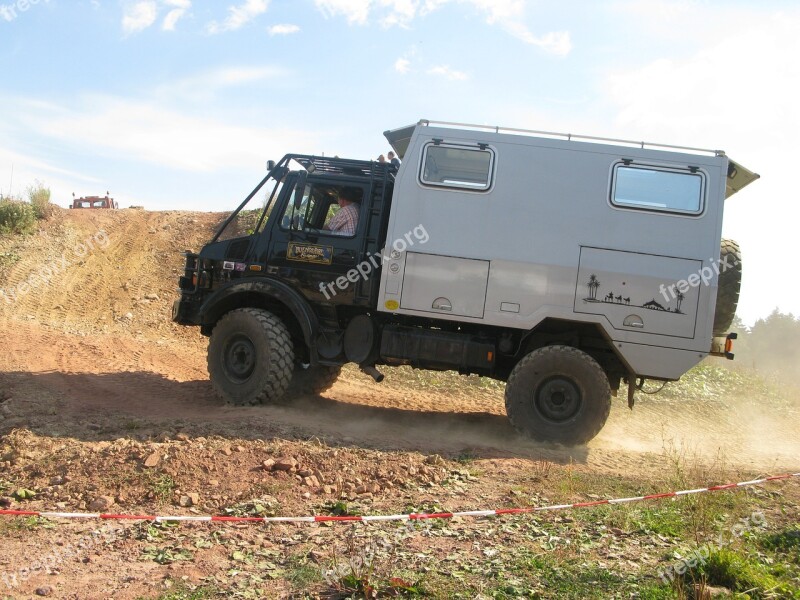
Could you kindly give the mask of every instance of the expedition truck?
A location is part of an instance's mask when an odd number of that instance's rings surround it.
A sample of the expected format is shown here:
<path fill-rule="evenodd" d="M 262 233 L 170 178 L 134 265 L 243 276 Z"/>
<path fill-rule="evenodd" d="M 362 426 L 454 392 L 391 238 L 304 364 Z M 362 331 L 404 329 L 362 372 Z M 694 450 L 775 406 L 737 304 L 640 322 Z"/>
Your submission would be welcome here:
<path fill-rule="evenodd" d="M 583 444 L 600 432 L 622 383 L 627 384 L 629 406 L 645 379 L 672 381 L 709 355 L 733 358 L 731 326 L 739 293 L 741 261 L 737 245 L 720 239 L 725 199 L 759 176 L 730 160 L 723 152 L 548 133 L 422 121 L 384 134 L 402 162 L 399 167 L 373 161 L 293 154 L 267 163 L 268 173 L 199 253 L 188 252 L 172 319 L 180 324 L 197 326 L 209 337 L 208 368 L 213 388 L 231 404 L 254 404 L 322 392 L 334 383 L 344 363 L 355 363 L 380 382 L 379 365 L 401 365 L 479 375 L 506 381 L 505 406 L 512 425 L 531 438 L 567 444 Z M 330 220 L 347 221 L 351 228 L 338 229 Z"/>

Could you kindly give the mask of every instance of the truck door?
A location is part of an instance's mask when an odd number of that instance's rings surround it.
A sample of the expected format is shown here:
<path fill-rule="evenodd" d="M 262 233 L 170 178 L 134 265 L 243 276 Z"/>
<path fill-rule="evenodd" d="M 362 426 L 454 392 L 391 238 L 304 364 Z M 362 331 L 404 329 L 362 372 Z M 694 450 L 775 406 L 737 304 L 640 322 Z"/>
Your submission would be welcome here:
<path fill-rule="evenodd" d="M 307 178 L 300 175 L 294 193 L 287 195 L 276 218 L 272 220 L 272 227 L 266 264 L 267 272 L 291 284 L 312 302 L 326 302 L 351 305 L 359 298 L 369 273 L 362 260 L 368 191 L 367 186 L 354 182 Z"/>

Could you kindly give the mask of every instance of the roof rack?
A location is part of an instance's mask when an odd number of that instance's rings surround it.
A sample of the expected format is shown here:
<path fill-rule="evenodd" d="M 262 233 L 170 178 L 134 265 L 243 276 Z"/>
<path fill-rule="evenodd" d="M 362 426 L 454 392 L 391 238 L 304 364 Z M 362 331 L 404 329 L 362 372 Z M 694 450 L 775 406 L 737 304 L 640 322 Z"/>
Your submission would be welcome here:
<path fill-rule="evenodd" d="M 288 158 L 297 162 L 311 173 L 323 173 L 331 175 L 344 175 L 354 177 L 372 177 L 376 172 L 386 171 L 393 176 L 396 169 L 393 165 L 380 163 L 375 161 L 348 159 L 343 159 L 336 157 L 329 157 L 309 155 L 294 155 L 288 155 Z"/>
<path fill-rule="evenodd" d="M 417 124 L 421 126 L 437 125 L 451 127 L 488 130 L 498 133 L 509 133 L 542 136 L 557 138 L 563 138 L 569 141 L 574 140 L 584 140 L 605 142 L 615 144 L 635 146 L 643 149 L 646 147 L 688 151 L 693 152 L 710 154 L 716 156 L 725 156 L 725 151 L 717 150 L 638 141 L 563 133 L 494 126 L 472 124 L 422 119 Z"/>

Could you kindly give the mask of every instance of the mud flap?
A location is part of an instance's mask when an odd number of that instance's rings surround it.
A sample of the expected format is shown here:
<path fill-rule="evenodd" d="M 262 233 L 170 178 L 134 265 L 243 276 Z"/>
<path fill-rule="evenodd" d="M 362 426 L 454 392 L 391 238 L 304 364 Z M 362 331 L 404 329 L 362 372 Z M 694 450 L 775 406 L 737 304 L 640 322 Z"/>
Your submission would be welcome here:
<path fill-rule="evenodd" d="M 634 395 L 636 388 L 636 380 L 637 378 L 635 373 L 631 372 L 628 375 L 628 407 L 632 410 L 634 406 L 635 400 Z"/>

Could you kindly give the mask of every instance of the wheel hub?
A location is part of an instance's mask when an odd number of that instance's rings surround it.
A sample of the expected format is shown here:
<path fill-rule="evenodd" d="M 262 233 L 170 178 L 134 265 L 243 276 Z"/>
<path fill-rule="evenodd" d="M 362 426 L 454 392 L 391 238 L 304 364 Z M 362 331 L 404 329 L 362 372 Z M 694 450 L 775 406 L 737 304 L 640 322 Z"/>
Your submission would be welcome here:
<path fill-rule="evenodd" d="M 582 404 L 582 398 L 579 388 L 571 381 L 561 377 L 553 377 L 540 385 L 535 394 L 534 403 L 536 409 L 542 417 L 551 422 L 562 423 L 572 418 L 580 411 Z"/>
<path fill-rule="evenodd" d="M 232 381 L 242 382 L 246 380 L 252 375 L 255 368 L 256 362 L 256 351 L 253 342 L 246 336 L 239 334 L 232 337 L 227 343 L 223 357 L 225 370 Z"/>

